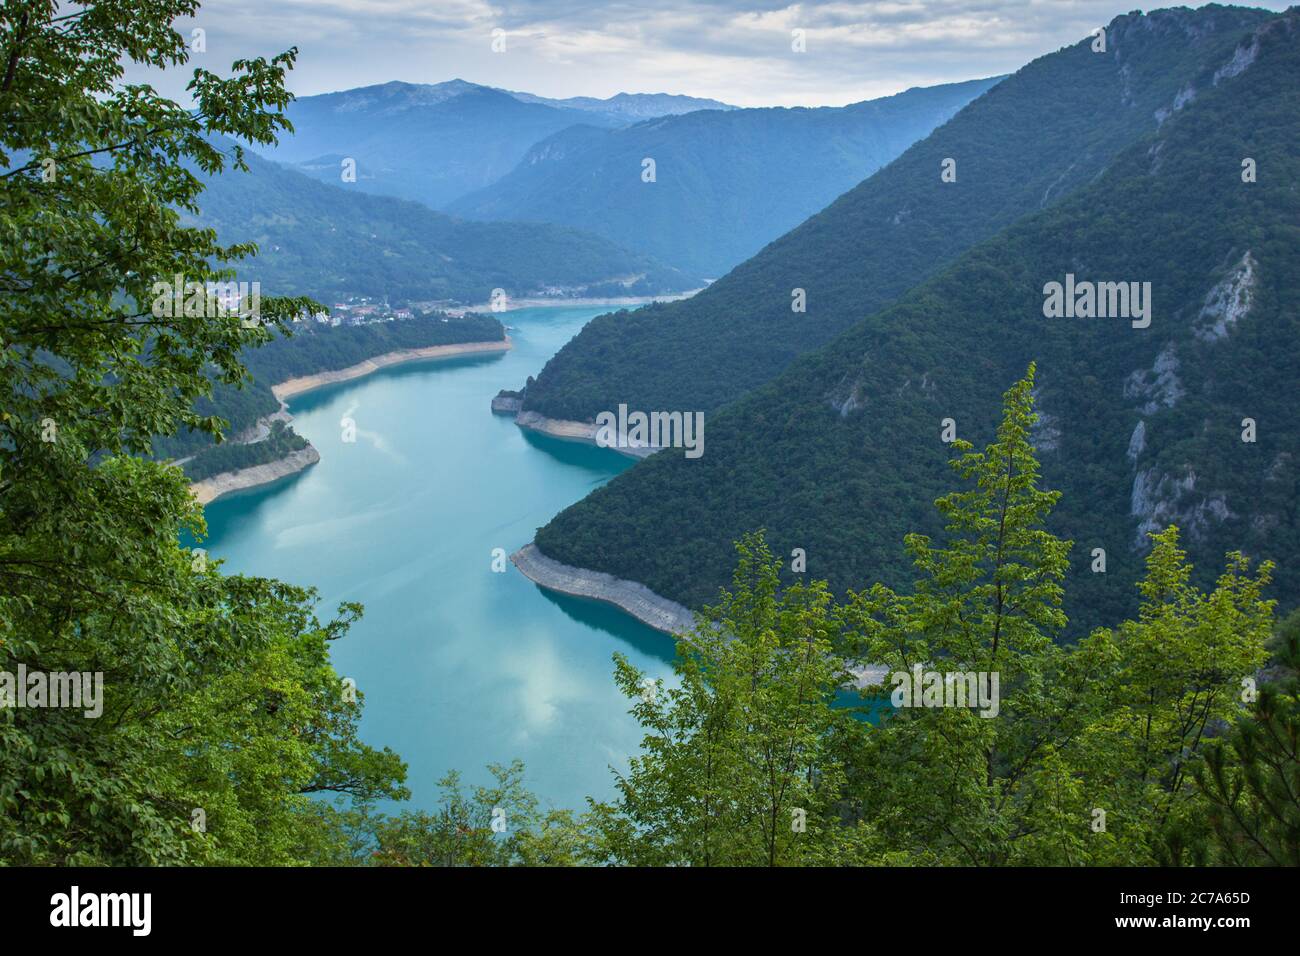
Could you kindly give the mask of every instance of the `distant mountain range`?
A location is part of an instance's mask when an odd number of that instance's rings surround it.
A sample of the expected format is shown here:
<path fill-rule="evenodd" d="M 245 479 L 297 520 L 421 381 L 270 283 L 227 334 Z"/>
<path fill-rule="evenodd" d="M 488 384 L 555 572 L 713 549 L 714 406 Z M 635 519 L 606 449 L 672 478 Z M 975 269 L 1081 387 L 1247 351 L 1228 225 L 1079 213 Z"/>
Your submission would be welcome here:
<path fill-rule="evenodd" d="M 666 294 L 697 288 L 700 280 L 592 234 L 564 226 L 536 223 L 489 223 L 460 221 L 412 201 L 371 195 L 357 190 L 356 185 L 328 185 L 246 151 L 249 173 L 228 172 L 209 179 L 200 200 L 200 223 L 215 228 L 223 242 L 255 241 L 260 253 L 239 266 L 241 277 L 261 282 L 264 294 L 303 294 L 325 297 L 353 294 L 404 300 L 435 300 L 473 304 L 486 303 L 498 287 L 512 298 L 545 294 L 607 296 Z"/>
<path fill-rule="evenodd" d="M 716 278 L 816 212 L 904 151 L 998 81 L 994 78 L 913 90 L 840 108 L 706 110 L 659 118 L 616 129 L 579 126 L 560 131 L 533 146 L 515 169 L 487 187 L 448 204 L 448 211 L 471 218 L 551 222 L 579 226 L 691 272 Z M 647 159 L 654 162 L 654 182 L 646 182 L 643 173 Z"/>
<path fill-rule="evenodd" d="M 890 161 L 998 81 L 989 79 L 920 89 L 840 108 L 741 109 L 712 100 L 664 94 L 619 94 L 604 100 L 588 97 L 552 99 L 454 80 L 430 86 L 396 82 L 299 99 L 287 111 L 296 131 L 264 154 L 328 184 L 341 184 L 346 167 L 355 190 L 411 199 L 468 219 L 545 222 L 582 228 L 695 275 L 717 278 Z M 642 181 L 645 159 L 656 162 L 654 183 Z"/>
<path fill-rule="evenodd" d="M 554 417 L 586 419 L 625 402 L 636 410 L 708 410 L 706 452 L 694 461 L 670 449 L 640 463 L 539 529 L 536 545 L 551 558 L 642 583 L 693 607 L 714 598 L 734 566 L 733 540 L 764 527 L 778 555 L 805 548 L 808 574 L 842 592 L 878 581 L 903 587 L 912 575 L 900 543 L 906 532 L 944 534 L 932 502 L 955 482 L 940 435 L 944 418 L 977 447 L 991 438 L 1002 392 L 1036 360 L 1039 422 L 1032 437 L 1043 462 L 1043 486 L 1063 491 L 1052 530 L 1074 540 L 1069 614 L 1100 625 L 1132 611 L 1147 531 L 1178 523 L 1202 585 L 1216 575 L 1229 548 L 1280 562 L 1274 593 L 1286 609 L 1300 601 L 1300 452 L 1294 397 L 1300 390 L 1300 192 L 1300 14 L 1212 6 L 1121 16 L 1107 26 L 1107 52 L 1094 52 L 1088 39 L 1029 64 L 881 172 L 691 301 L 593 320 L 525 392 L 524 406 Z M 1149 326 L 1135 312 L 1102 318 L 1046 317 L 1049 283 L 1149 282 Z M 791 312 L 791 289 L 806 289 L 808 313 Z M 1107 573 L 1093 573 L 1094 548 L 1107 552 Z M 956 159 L 956 181 L 941 180 L 944 159 Z"/>
<path fill-rule="evenodd" d="M 453 80 L 433 85 L 395 82 L 296 99 L 287 110 L 296 132 L 264 155 L 297 166 L 302 172 L 326 182 L 340 183 L 344 159 L 356 161 L 356 185 L 363 191 L 418 200 L 435 209 L 510 172 L 536 142 L 575 124 L 611 126 L 700 109 L 733 109 L 716 101 L 661 94 L 622 94 L 603 100 L 587 97 L 555 100 Z"/>
<path fill-rule="evenodd" d="M 539 103 L 562 109 L 573 109 L 591 112 L 629 123 L 667 116 L 674 116 L 702 110 L 735 110 L 739 108 L 716 100 L 673 94 L 638 94 L 620 93 L 605 99 L 579 96 L 561 99 L 551 99 L 513 91 L 504 91 L 523 102 Z"/>

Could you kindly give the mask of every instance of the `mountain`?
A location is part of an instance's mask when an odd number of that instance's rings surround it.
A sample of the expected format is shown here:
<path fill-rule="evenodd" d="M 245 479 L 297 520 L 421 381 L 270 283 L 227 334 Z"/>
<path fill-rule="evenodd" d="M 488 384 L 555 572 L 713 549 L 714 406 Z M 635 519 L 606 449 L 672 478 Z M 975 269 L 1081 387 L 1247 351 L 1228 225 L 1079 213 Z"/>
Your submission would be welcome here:
<path fill-rule="evenodd" d="M 727 108 L 724 104 L 684 97 L 621 94 L 608 100 L 585 98 L 555 101 L 454 80 L 432 85 L 397 82 L 299 98 L 286 111 L 296 131 L 265 155 L 295 165 L 304 173 L 333 185 L 341 182 L 344 159 L 355 160 L 356 185 L 363 191 L 417 200 L 435 209 L 466 193 L 484 187 L 513 169 L 534 143 L 574 124 L 620 125 L 643 118 L 701 108 Z"/>
<path fill-rule="evenodd" d="M 605 99 L 589 97 L 573 97 L 561 99 L 550 99 L 519 92 L 507 91 L 522 102 L 539 103 L 563 109 L 572 109 L 598 113 L 623 122 L 630 123 L 665 116 L 674 116 L 701 110 L 737 110 L 737 107 L 716 100 L 673 94 L 638 94 L 620 93 Z"/>
<path fill-rule="evenodd" d="M 1300 389 L 1300 191 L 1300 9 L 1281 15 L 1209 8 L 1122 16 L 1107 31 L 1137 85 L 1136 38 L 1168 35 L 1195 46 L 1242 20 L 1258 24 L 1176 88 L 1144 135 L 1109 159 L 1068 197 L 1013 223 L 910 292 L 796 363 L 765 386 L 708 419 L 704 455 L 692 460 L 673 450 L 657 453 L 567 510 L 538 532 L 537 546 L 551 558 L 644 583 L 658 593 L 694 606 L 713 598 L 732 570 L 734 538 L 764 526 L 777 554 L 805 548 L 809 576 L 829 579 L 837 593 L 879 581 L 897 586 L 912 578 L 900 545 L 906 531 L 943 534 L 933 501 L 956 483 L 941 436 L 943 419 L 954 418 L 957 435 L 980 446 L 993 436 L 1001 392 L 1037 361 L 1038 424 L 1033 435 L 1043 466 L 1043 486 L 1063 492 L 1051 529 L 1073 539 L 1070 615 L 1081 609 L 1090 625 L 1108 623 L 1135 605 L 1134 579 L 1147 549 L 1146 532 L 1176 523 L 1203 584 L 1218 572 L 1229 549 L 1280 561 L 1273 591 L 1285 608 L 1300 600 L 1300 429 L 1293 402 Z M 1050 283 L 1146 282 L 1150 319 L 1046 317 Z M 776 269 L 830 255 L 845 235 L 834 209 L 786 239 Z M 1042 89 L 1060 109 L 1087 117 L 1088 83 Z M 981 192 L 989 155 L 971 148 L 959 154 L 967 191 Z M 1062 148 L 1086 157 L 1109 132 L 1085 123 Z M 905 208 L 932 218 L 940 206 L 917 203 L 914 192 Z M 1073 47 L 1053 56 L 1087 66 L 1086 54 Z M 1042 176 L 1032 156 L 1018 166 L 1025 178 Z M 1093 572 L 1097 547 L 1106 551 L 1106 573 Z M 990 145 L 1009 134 L 996 126 L 987 130 Z"/>
<path fill-rule="evenodd" d="M 416 202 L 366 194 L 350 186 L 328 185 L 247 152 L 248 174 L 230 171 L 210 179 L 200 199 L 200 223 L 215 228 L 223 242 L 256 241 L 260 254 L 241 265 L 241 277 L 262 282 L 264 294 L 307 294 L 323 298 L 352 294 L 403 300 L 441 300 L 472 304 L 488 302 L 494 289 L 501 288 L 512 298 L 561 291 L 599 295 L 655 294 L 693 289 L 699 282 L 638 253 L 629 252 L 599 237 L 566 227 L 542 224 L 466 222 L 435 212 Z"/>
<path fill-rule="evenodd" d="M 416 200 L 435 208 L 494 181 L 514 167 L 533 143 L 571 125 L 603 121 L 603 116 L 587 111 L 557 108 L 541 103 L 526 103 L 505 92 L 456 80 L 432 86 L 396 82 L 297 99 L 286 112 L 296 131 L 266 155 L 278 161 L 295 163 L 304 173 L 333 184 L 341 183 L 344 159 L 355 160 L 356 185 L 362 191 Z"/>
<path fill-rule="evenodd" d="M 1174 10 L 1118 17 L 1108 28 L 1106 53 L 1093 53 L 1089 39 L 1035 60 L 985 93 L 886 167 L 688 301 L 598 317 L 550 360 L 524 398 L 524 408 L 553 418 L 588 421 L 623 402 L 633 408 L 713 410 L 771 379 L 798 355 L 826 344 L 841 332 L 884 307 L 968 249 L 1029 212 L 1052 205 L 1102 173 L 1124 147 L 1153 130 L 1189 83 L 1201 84 L 1232 55 L 1239 35 L 1271 16 L 1267 11 L 1209 6 L 1196 11 Z M 773 175 L 757 194 L 766 197 L 790 187 L 786 179 Z M 806 313 L 791 311 L 794 289 L 806 293 Z M 941 181 L 944 160 L 955 160 L 956 182 Z"/>
<path fill-rule="evenodd" d="M 997 82 L 997 78 L 918 89 L 841 108 L 708 110 L 650 120 L 617 130 L 581 126 L 562 131 L 534 145 L 515 169 L 497 181 L 446 206 L 448 211 L 471 218 L 554 222 L 586 228 L 698 275 L 719 276 L 874 172 Z M 655 182 L 643 182 L 643 160 L 655 160 Z"/>

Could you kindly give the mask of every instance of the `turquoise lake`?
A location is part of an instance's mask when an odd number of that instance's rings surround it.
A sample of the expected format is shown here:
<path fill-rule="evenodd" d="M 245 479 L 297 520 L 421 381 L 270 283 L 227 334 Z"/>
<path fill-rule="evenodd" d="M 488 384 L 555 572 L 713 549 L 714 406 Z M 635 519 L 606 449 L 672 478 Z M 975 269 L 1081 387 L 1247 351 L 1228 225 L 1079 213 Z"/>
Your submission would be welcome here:
<path fill-rule="evenodd" d="M 367 611 L 347 637 L 333 645 L 333 665 L 366 696 L 361 735 L 372 747 L 392 746 L 409 764 L 410 808 L 430 809 L 437 804 L 436 780 L 458 768 L 468 784 L 487 783 L 486 765 L 521 758 L 526 766 L 525 782 L 545 805 L 583 809 L 585 796 L 608 797 L 614 793 L 612 767 L 623 771 L 643 736 L 612 680 L 612 654 L 621 652 L 654 679 L 671 675 L 672 640 L 609 606 L 544 592 L 509 565 L 505 573 L 492 572 L 492 549 L 516 550 L 555 514 L 632 464 L 614 451 L 525 433 L 507 418 L 490 414 L 490 400 L 500 388 L 517 388 L 602 308 L 556 307 L 504 313 L 515 348 L 500 355 L 411 363 L 290 399 L 295 428 L 320 450 L 319 464 L 283 482 L 220 499 L 207 507 L 208 551 L 231 571 L 271 576 L 320 589 L 322 620 L 342 601 L 360 601 Z M 356 441 L 343 442 L 343 418 L 355 421 Z"/>

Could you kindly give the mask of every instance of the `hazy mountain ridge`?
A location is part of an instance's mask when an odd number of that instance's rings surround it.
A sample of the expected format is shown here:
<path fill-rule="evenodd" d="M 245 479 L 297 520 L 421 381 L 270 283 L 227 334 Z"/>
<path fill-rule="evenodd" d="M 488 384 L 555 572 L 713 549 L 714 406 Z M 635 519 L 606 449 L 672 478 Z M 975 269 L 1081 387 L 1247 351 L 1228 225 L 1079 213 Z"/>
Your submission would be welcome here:
<path fill-rule="evenodd" d="M 889 97 L 835 108 L 773 108 L 694 112 L 652 119 L 623 128 L 599 129 L 586 125 L 557 133 L 533 146 L 513 171 L 494 183 L 449 204 L 447 210 L 473 218 L 555 222 L 585 228 L 689 271 L 716 278 L 871 174 L 997 82 L 998 78 L 909 90 Z M 655 160 L 655 182 L 643 182 L 643 160 Z"/>
<path fill-rule="evenodd" d="M 677 94 L 654 93 L 634 94 L 622 92 L 607 98 L 580 96 L 557 99 L 543 97 L 512 91 L 507 92 L 524 102 L 536 102 L 560 108 L 590 111 L 633 122 L 655 117 L 679 115 L 699 110 L 735 110 L 740 108 L 716 100 Z"/>
<path fill-rule="evenodd" d="M 594 235 L 565 227 L 544 224 L 463 222 L 414 202 L 367 194 L 350 185 L 327 185 L 286 167 L 246 152 L 250 173 L 229 172 L 210 179 L 200 199 L 201 223 L 214 227 L 225 241 L 255 241 L 260 254 L 240 265 L 241 276 L 262 282 L 265 294 L 306 294 L 320 297 L 355 294 L 404 300 L 441 300 L 472 304 L 488 302 L 497 287 L 513 298 L 559 289 L 595 295 L 677 293 L 697 286 L 699 281 Z"/>
<path fill-rule="evenodd" d="M 388 83 L 296 99 L 286 111 L 296 131 L 266 153 L 270 158 L 297 165 L 305 173 L 326 182 L 339 183 L 344 158 L 356 161 L 356 184 L 364 191 L 417 200 L 435 209 L 510 172 L 534 143 L 574 124 L 620 125 L 650 116 L 702 108 L 729 109 L 713 101 L 653 94 L 621 94 L 606 101 L 588 97 L 552 100 L 456 80 L 438 84 Z"/>
<path fill-rule="evenodd" d="M 761 389 L 708 419 L 707 452 L 694 462 L 671 450 L 655 455 L 559 515 L 536 535 L 539 548 L 556 560 L 642 582 L 666 597 L 695 605 L 712 599 L 731 571 L 731 542 L 747 530 L 765 527 L 778 554 L 806 548 L 809 576 L 828 579 L 840 593 L 881 580 L 898 586 L 912 577 L 900 549 L 904 532 L 942 533 L 932 501 L 955 483 L 940 435 L 942 419 L 955 418 L 958 436 L 980 444 L 992 437 L 1001 392 L 1037 360 L 1039 424 L 1035 434 L 1047 486 L 1063 491 L 1053 529 L 1073 539 L 1070 613 L 1083 606 L 1094 625 L 1131 609 L 1145 531 L 1177 522 L 1202 581 L 1215 577 L 1229 548 L 1281 562 L 1275 589 L 1285 608 L 1300 600 L 1300 517 L 1296 512 L 1300 435 L 1291 406 L 1300 380 L 1294 345 L 1300 335 L 1300 196 L 1293 185 L 1300 174 L 1300 12 L 1293 10 L 1264 23 L 1179 87 L 1179 108 L 1167 110 L 1159 127 L 1110 160 L 1094 182 L 968 251 L 951 267 L 794 365 Z M 1044 318 L 1044 285 L 1069 274 L 1084 280 L 1150 281 L 1154 311 L 1149 329 L 1134 329 L 1127 318 L 1084 319 Z M 1180 26 L 1203 38 L 1208 11 L 1119 18 L 1118 38 Z M 777 244 L 812 257 L 822 230 L 804 229 Z M 1242 158 L 1258 163 L 1259 182 L 1242 182 Z M 1093 548 L 1106 550 L 1107 573 L 1092 573 Z M 1256 441 L 1242 441 L 1247 417 L 1256 424 Z"/>

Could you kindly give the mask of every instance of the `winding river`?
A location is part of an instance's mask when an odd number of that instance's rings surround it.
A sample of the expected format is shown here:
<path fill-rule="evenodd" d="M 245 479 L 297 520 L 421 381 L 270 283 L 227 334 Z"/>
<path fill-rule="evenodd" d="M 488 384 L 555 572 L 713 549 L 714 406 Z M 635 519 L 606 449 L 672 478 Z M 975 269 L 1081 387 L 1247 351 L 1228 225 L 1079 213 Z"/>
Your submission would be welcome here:
<path fill-rule="evenodd" d="M 585 797 L 613 795 L 613 768 L 624 770 L 642 735 L 612 680 L 612 654 L 620 651 L 652 678 L 670 674 L 671 640 L 611 607 L 543 592 L 507 562 L 504 574 L 492 571 L 493 548 L 513 552 L 553 515 L 632 464 L 616 452 L 526 433 L 488 409 L 498 388 L 519 386 L 602 308 L 551 307 L 505 313 L 515 347 L 508 353 L 406 364 L 290 399 L 296 429 L 320 449 L 321 463 L 281 483 L 232 495 L 207 506 L 209 553 L 226 561 L 226 570 L 273 576 L 320 589 L 322 618 L 342 600 L 363 602 L 366 616 L 333 649 L 334 666 L 366 695 L 360 734 L 369 745 L 393 747 L 408 763 L 412 808 L 431 809 L 437 804 L 437 779 L 457 768 L 469 784 L 487 783 L 486 764 L 525 761 L 525 782 L 545 804 L 582 810 Z M 355 422 L 355 441 L 344 441 L 343 418 Z"/>

